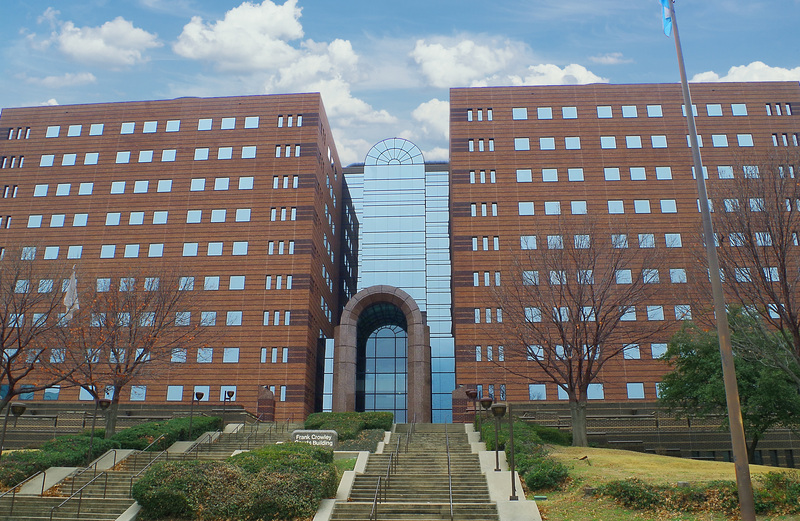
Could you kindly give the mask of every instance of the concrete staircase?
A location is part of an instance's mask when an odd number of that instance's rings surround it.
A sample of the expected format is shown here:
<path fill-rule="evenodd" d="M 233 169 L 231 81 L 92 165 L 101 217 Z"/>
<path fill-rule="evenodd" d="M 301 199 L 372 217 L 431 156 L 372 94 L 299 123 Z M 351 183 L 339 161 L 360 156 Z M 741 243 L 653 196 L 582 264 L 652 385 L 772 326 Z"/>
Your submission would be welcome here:
<path fill-rule="evenodd" d="M 396 427 L 383 454 L 371 454 L 364 473 L 356 476 L 347 502 L 336 502 L 330 521 L 362 521 L 370 518 L 378 478 L 385 479 L 391 455 L 395 459 L 396 471 L 391 475 L 385 498 L 377 506 L 377 519 L 384 521 L 412 520 L 429 521 L 450 520 L 449 490 L 445 427 L 449 436 L 453 498 L 453 519 L 457 521 L 490 521 L 499 519 L 495 504 L 490 500 L 486 480 L 482 473 L 478 455 L 471 453 L 470 446 L 463 424 L 416 424 L 407 440 L 409 425 L 401 424 Z"/>
<path fill-rule="evenodd" d="M 46 497 L 18 495 L 14 497 L 0 497 L 0 521 L 50 520 L 52 510 L 76 492 L 81 491 L 79 497 L 75 497 L 53 512 L 52 521 L 114 521 L 135 504 L 130 494 L 132 483 L 141 476 L 141 472 L 154 460 L 167 461 L 196 459 L 203 460 L 222 460 L 230 456 L 237 450 L 245 450 L 288 439 L 291 429 L 277 430 L 260 425 L 258 430 L 247 429 L 234 433 L 225 433 L 207 438 L 201 437 L 195 445 L 185 452 L 136 452 L 107 470 L 79 469 L 55 486 L 45 491 Z"/>

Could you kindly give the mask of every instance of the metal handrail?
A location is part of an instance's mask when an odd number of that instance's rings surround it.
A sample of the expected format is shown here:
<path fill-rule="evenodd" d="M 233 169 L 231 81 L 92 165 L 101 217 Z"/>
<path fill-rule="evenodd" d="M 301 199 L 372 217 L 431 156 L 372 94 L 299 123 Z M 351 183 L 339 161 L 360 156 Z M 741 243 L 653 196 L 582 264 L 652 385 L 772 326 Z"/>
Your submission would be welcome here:
<path fill-rule="evenodd" d="M 382 476 L 378 476 L 376 487 L 373 499 L 372 509 L 369 517 L 369 521 L 377 521 L 378 510 L 377 506 L 379 497 L 381 490 L 381 484 Z"/>
<path fill-rule="evenodd" d="M 163 456 L 165 456 L 165 459 L 168 459 L 168 451 L 164 450 L 151 459 L 139 472 L 131 476 L 129 486 L 129 496 L 132 495 L 132 487 L 134 482 L 145 472 L 158 460 Z"/>
<path fill-rule="evenodd" d="M 97 466 L 99 462 L 105 454 L 105 453 L 94 460 L 93 463 L 79 471 L 74 475 L 70 476 L 72 480 L 70 494 L 74 493 L 74 488 L 76 479 L 82 475 L 90 470 L 95 471 L 93 476 L 97 476 Z M 114 453 L 114 460 L 112 466 L 116 466 L 117 462 L 117 449 L 112 449 L 109 451 Z"/>
<path fill-rule="evenodd" d="M 142 452 L 147 452 L 153 445 L 166 436 L 166 433 L 164 433 L 162 434 L 142 450 Z"/>
<path fill-rule="evenodd" d="M 42 489 L 40 495 L 41 497 L 44 493 L 46 478 L 46 471 L 40 471 L 26 478 L 12 487 L 8 490 L 0 494 L 0 499 L 9 494 L 11 494 L 11 503 L 10 510 L 8 513 L 9 516 L 13 514 L 13 510 L 17 491 L 21 489 L 24 484 L 32 480 L 41 474 L 42 476 Z"/>
<path fill-rule="evenodd" d="M 445 422 L 446 449 L 447 457 L 448 480 L 449 490 L 449 501 L 450 521 L 453 521 L 453 496 L 452 483 L 451 460 L 449 442 L 449 435 L 447 429 L 447 425 Z"/>
<path fill-rule="evenodd" d="M 217 433 L 221 434 L 219 430 L 214 432 L 209 432 L 204 435 L 194 442 L 184 454 L 189 456 L 193 451 L 195 460 L 198 458 L 199 450 L 202 445 L 205 438 L 208 438 L 207 446 L 213 443 L 212 435 Z"/>
<path fill-rule="evenodd" d="M 52 521 L 55 510 L 60 508 L 78 495 L 78 505 L 76 517 L 80 518 L 80 513 L 82 502 L 83 491 L 101 477 L 105 475 L 105 480 L 103 492 L 103 500 L 106 496 L 108 477 L 108 471 L 104 471 L 101 473 L 96 475 L 78 490 L 73 493 L 61 503 L 51 508 L 49 519 Z"/>

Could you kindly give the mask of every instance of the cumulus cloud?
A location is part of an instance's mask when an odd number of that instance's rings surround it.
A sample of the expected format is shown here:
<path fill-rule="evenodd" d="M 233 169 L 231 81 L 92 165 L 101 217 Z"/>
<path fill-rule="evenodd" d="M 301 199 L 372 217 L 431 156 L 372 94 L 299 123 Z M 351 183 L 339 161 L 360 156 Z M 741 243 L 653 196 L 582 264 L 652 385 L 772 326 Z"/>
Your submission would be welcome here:
<path fill-rule="evenodd" d="M 291 63 L 298 57 L 300 51 L 287 43 L 303 37 L 303 30 L 299 20 L 302 8 L 297 7 L 297 0 L 288 0 L 282 5 L 277 5 L 269 0 L 265 0 L 260 4 L 245 2 L 227 12 L 222 20 L 207 24 L 201 17 L 195 16 L 184 28 L 173 48 L 176 53 L 187 58 L 212 62 L 221 70 L 248 71 L 278 67 Z"/>
<path fill-rule="evenodd" d="M 41 103 L 40 102 L 40 106 L 55 106 L 59 105 L 59 104 L 55 98 L 51 98 L 46 101 Z"/>
<path fill-rule="evenodd" d="M 696 82 L 741 82 L 764 81 L 800 81 L 800 67 L 790 69 L 778 67 L 771 67 L 760 61 L 756 61 L 747 65 L 735 66 L 731 67 L 726 75 L 722 76 L 713 71 L 708 71 L 697 74 L 692 77 L 691 81 Z"/>
<path fill-rule="evenodd" d="M 370 124 L 393 124 L 397 119 L 385 110 L 376 110 L 366 102 L 353 96 L 348 83 L 339 78 L 319 80 L 308 85 L 307 91 L 320 92 L 326 109 L 328 116 L 336 119 L 337 126 L 360 126 Z"/>
<path fill-rule="evenodd" d="M 628 63 L 632 63 L 634 59 L 625 58 L 621 52 L 611 52 L 613 53 L 608 53 L 591 57 L 589 58 L 592 62 L 605 65 L 614 65 Z"/>
<path fill-rule="evenodd" d="M 473 85 L 482 79 L 505 69 L 518 57 L 524 53 L 524 47 L 522 43 L 492 41 L 486 44 L 477 43 L 473 40 L 445 38 L 431 43 L 419 39 L 410 55 L 419 66 L 423 74 L 434 87 L 443 88 Z"/>
<path fill-rule="evenodd" d="M 419 67 L 422 74 L 432 86 L 442 88 L 464 86 L 477 87 L 497 85 L 523 85 L 574 84 L 604 82 L 608 80 L 596 75 L 581 65 L 569 64 L 562 68 L 554 64 L 541 64 L 525 66 L 533 61 L 530 50 L 522 42 L 504 41 L 491 39 L 478 44 L 474 39 L 462 38 L 440 38 L 434 43 L 418 40 L 414 49 L 410 54 Z"/>
<path fill-rule="evenodd" d="M 450 106 L 448 101 L 443 101 L 435 98 L 427 102 L 422 103 L 417 108 L 412 111 L 412 118 L 421 124 L 420 128 L 424 133 L 439 137 L 449 138 L 449 118 Z"/>
<path fill-rule="evenodd" d="M 83 73 L 68 73 L 58 76 L 47 76 L 42 78 L 32 77 L 22 77 L 28 83 L 39 85 L 49 88 L 59 88 L 76 86 L 96 83 L 97 79 L 92 73 L 85 72 Z"/>
<path fill-rule="evenodd" d="M 147 61 L 146 50 L 162 46 L 155 35 L 137 27 L 120 16 L 97 27 L 78 27 L 71 21 L 61 22 L 57 20 L 58 12 L 49 8 L 40 18 L 41 22 L 48 22 L 55 27 L 49 38 L 33 44 L 41 49 L 54 45 L 63 53 L 75 61 L 117 68 Z"/>

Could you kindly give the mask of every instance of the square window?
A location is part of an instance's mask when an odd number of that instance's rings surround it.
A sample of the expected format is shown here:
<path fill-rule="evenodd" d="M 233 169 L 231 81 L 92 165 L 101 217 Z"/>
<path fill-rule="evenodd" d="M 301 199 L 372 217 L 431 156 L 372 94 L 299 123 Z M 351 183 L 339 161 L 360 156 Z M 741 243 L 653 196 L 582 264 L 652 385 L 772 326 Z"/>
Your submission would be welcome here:
<path fill-rule="evenodd" d="M 82 246 L 70 246 L 68 247 L 68 251 L 67 258 L 70 259 L 80 259 L 82 254 Z"/>
<path fill-rule="evenodd" d="M 547 399 L 546 390 L 546 384 L 529 384 L 529 400 L 534 401 L 542 401 Z"/>
<path fill-rule="evenodd" d="M 565 106 L 567 107 L 562 107 L 562 119 L 577 119 L 577 108 L 573 106 Z"/>
<path fill-rule="evenodd" d="M 130 151 L 120 151 L 116 153 L 116 157 L 115 162 L 118 164 L 122 164 L 129 163 L 130 159 Z"/>
<path fill-rule="evenodd" d="M 638 117 L 637 108 L 635 105 L 624 105 L 620 108 L 622 109 L 622 114 L 623 118 L 634 118 Z"/>
<path fill-rule="evenodd" d="M 532 182 L 532 169 L 516 169 L 516 176 L 517 182 Z"/>
<path fill-rule="evenodd" d="M 157 186 L 157 193 L 171 192 L 172 183 L 172 179 L 167 179 L 163 180 L 159 180 Z"/>
<path fill-rule="evenodd" d="M 645 399 L 644 388 L 644 383 L 626 383 L 627 391 L 627 395 L 628 399 Z"/>
<path fill-rule="evenodd" d="M 691 313 L 691 309 L 690 305 L 675 305 L 675 316 L 676 320 L 691 320 L 692 316 Z"/>
<path fill-rule="evenodd" d="M 93 191 L 93 183 L 89 182 L 84 182 L 86 183 L 80 183 L 79 188 L 78 195 L 91 195 Z"/>
<path fill-rule="evenodd" d="M 178 132 L 180 129 L 180 125 L 181 121 L 179 120 L 168 120 L 166 123 L 165 131 L 168 132 Z"/>
<path fill-rule="evenodd" d="M 48 126 L 46 130 L 46 138 L 54 138 L 59 136 L 60 130 L 60 126 Z"/>
<path fill-rule="evenodd" d="M 563 249 L 563 237 L 560 235 L 548 235 L 547 238 L 548 249 Z"/>
<path fill-rule="evenodd" d="M 115 181 L 111 183 L 111 188 L 110 193 L 113 194 L 123 194 L 125 191 L 125 185 L 126 185 L 125 181 Z"/>
<path fill-rule="evenodd" d="M 133 122 L 124 122 L 121 126 L 120 134 L 133 134 L 135 129 L 135 123 Z"/>
<path fill-rule="evenodd" d="M 555 138 L 551 137 L 543 137 L 539 139 L 540 143 L 540 150 L 555 150 Z"/>
<path fill-rule="evenodd" d="M 543 168 L 542 171 L 542 178 L 543 182 L 558 182 L 558 172 L 556 168 Z"/>
<path fill-rule="evenodd" d="M 183 386 L 177 385 L 169 385 L 167 389 L 167 394 L 166 401 L 182 401 L 183 390 Z"/>
<path fill-rule="evenodd" d="M 664 321 L 663 307 L 661 306 L 647 306 L 647 321 Z"/>
<path fill-rule="evenodd" d="M 524 235 L 520 237 L 520 250 L 530 250 L 537 249 L 536 236 L 534 235 Z"/>
<path fill-rule="evenodd" d="M 530 142 L 529 138 L 514 138 L 514 149 L 517 151 L 525 151 L 530 150 Z"/>
<path fill-rule="evenodd" d="M 131 385 L 130 401 L 145 401 L 146 397 L 146 393 L 147 385 Z"/>
<path fill-rule="evenodd" d="M 223 363 L 239 363 L 239 348 L 229 347 L 223 349 Z"/>
<path fill-rule="evenodd" d="M 518 202 L 518 212 L 520 216 L 525 216 L 534 215 L 534 202 Z"/>
<path fill-rule="evenodd" d="M 518 108 L 512 108 L 512 120 L 527 120 L 527 108 L 522 107 L 522 108 L 516 107 Z"/>
<path fill-rule="evenodd" d="M 591 239 L 590 235 L 586 234 L 579 234 L 574 236 L 574 245 L 575 249 L 586 249 L 590 248 L 591 244 Z M 580 270 L 583 271 L 587 271 L 591 274 L 592 270 Z"/>
<path fill-rule="evenodd" d="M 59 196 L 68 196 L 70 193 L 71 185 L 72 184 L 68 183 L 57 184 L 56 194 L 54 195 Z"/>
<path fill-rule="evenodd" d="M 612 234 L 611 238 L 612 240 L 612 245 L 614 248 L 621 249 L 628 248 L 628 240 L 626 234 Z"/>
<path fill-rule="evenodd" d="M 191 180 L 190 189 L 190 191 L 204 191 L 205 189 L 205 179 L 203 178 L 195 178 Z"/>
<path fill-rule="evenodd" d="M 147 163 L 152 162 L 153 158 L 153 151 L 151 150 L 143 150 L 139 152 L 138 161 L 140 163 Z"/>
<path fill-rule="evenodd" d="M 661 210 L 662 213 L 677 213 L 677 209 L 676 200 L 672 199 L 660 200 Z"/>
<path fill-rule="evenodd" d="M 580 141 L 580 137 L 565 137 L 565 148 L 568 150 L 579 150 L 581 147 Z"/>
<path fill-rule="evenodd" d="M 98 163 L 99 157 L 99 153 L 95 152 L 88 152 L 85 154 L 84 161 L 84 165 L 97 165 Z"/>
<path fill-rule="evenodd" d="M 671 168 L 672 167 L 664 166 L 654 168 L 656 171 L 656 178 L 659 180 L 667 180 L 672 179 Z"/>
<path fill-rule="evenodd" d="M 256 157 L 257 147 L 255 146 L 242 146 L 242 159 L 248 159 Z M 299 155 L 299 145 L 296 146 L 295 156 L 298 157 Z M 288 158 L 288 151 L 287 156 Z"/>
<path fill-rule="evenodd" d="M 257 128 L 259 127 L 259 116 L 246 116 L 244 122 L 244 128 L 246 129 Z"/>
<path fill-rule="evenodd" d="M 63 227 L 65 223 L 65 214 L 55 214 L 51 216 L 50 225 L 50 227 Z"/>
<path fill-rule="evenodd" d="M 728 142 L 727 135 L 723 134 L 712 134 L 712 147 L 728 147 Z"/>
<path fill-rule="evenodd" d="M 226 324 L 228 326 L 242 326 L 243 311 L 227 311 Z"/>
<path fill-rule="evenodd" d="M 685 269 L 670 269 L 670 279 L 671 283 L 686 283 L 687 281 L 686 273 Z"/>
<path fill-rule="evenodd" d="M 64 154 L 62 158 L 62 162 L 61 165 L 64 166 L 74 166 L 76 162 L 77 156 L 78 155 L 73 153 L 71 154 Z"/>
<path fill-rule="evenodd" d="M 583 215 L 587 214 L 587 201 L 571 201 L 571 213 L 574 215 Z"/>
<path fill-rule="evenodd" d="M 153 225 L 162 224 L 166 224 L 168 217 L 168 211 L 154 211 L 153 216 Z"/>
<path fill-rule="evenodd" d="M 552 119 L 552 108 L 550 107 L 541 107 L 537 108 L 537 119 L 544 120 L 548 119 Z"/>
<path fill-rule="evenodd" d="M 235 121 L 236 121 L 235 117 L 224 117 L 226 118 L 222 118 L 221 123 L 221 127 L 220 125 L 221 130 L 234 129 L 235 127 Z"/>
<path fill-rule="evenodd" d="M 213 363 L 213 348 L 209 347 L 198 348 L 197 355 L 197 359 L 196 357 L 198 363 Z"/>
<path fill-rule="evenodd" d="M 44 259 L 49 260 L 57 259 L 59 251 L 59 247 L 57 246 L 47 246 L 49 247 L 45 247 L 44 258 Z"/>
<path fill-rule="evenodd" d="M 602 383 L 592 383 L 587 385 L 587 399 L 592 400 L 604 400 L 604 388 Z"/>
<path fill-rule="evenodd" d="M 134 181 L 134 188 L 133 193 L 147 193 L 149 186 L 149 181 L 145 180 Z"/>
<path fill-rule="evenodd" d="M 139 254 L 139 244 L 129 244 L 125 246 L 124 255 L 125 258 L 138 258 Z"/>
<path fill-rule="evenodd" d="M 647 105 L 647 113 L 648 117 L 661 117 L 663 116 L 662 109 L 661 105 Z"/>
<path fill-rule="evenodd" d="M 239 181 L 238 190 L 249 190 L 253 189 L 254 181 L 254 177 L 250 176 L 245 177 L 240 177 Z"/>
<path fill-rule="evenodd" d="M 114 258 L 116 246 L 114 245 L 101 245 L 100 259 L 105 259 Z"/>
<path fill-rule="evenodd" d="M 640 346 L 637 344 L 628 344 L 624 346 L 623 353 L 623 359 L 640 359 Z"/>
<path fill-rule="evenodd" d="M 220 147 L 218 150 L 218 155 L 217 159 L 220 160 L 227 160 L 232 158 L 232 152 L 233 148 L 231 147 Z"/>
<path fill-rule="evenodd" d="M 183 243 L 183 251 L 182 256 L 186 257 L 193 256 L 197 256 L 198 248 L 198 243 Z"/>
<path fill-rule="evenodd" d="M 162 151 L 161 161 L 164 162 L 174 162 L 176 159 L 176 149 L 166 149 Z"/>
<path fill-rule="evenodd" d="M 666 247 L 671 248 L 675 248 L 682 247 L 682 242 L 680 233 L 666 233 L 665 236 L 665 243 Z"/>
<path fill-rule="evenodd" d="M 584 175 L 583 168 L 568 168 L 568 180 L 572 182 L 584 181 Z"/>
<path fill-rule="evenodd" d="M 616 140 L 615 136 L 601 136 L 600 139 L 601 149 L 616 149 Z"/>
<path fill-rule="evenodd" d="M 202 219 L 202 210 L 188 210 L 187 213 L 186 223 L 200 223 Z"/>
<path fill-rule="evenodd" d="M 251 216 L 251 209 L 248 208 L 236 209 L 235 222 L 250 222 Z"/>
<path fill-rule="evenodd" d="M 248 249 L 248 242 L 246 241 L 233 242 L 232 255 L 236 256 L 247 255 Z"/>
<path fill-rule="evenodd" d="M 641 137 L 639 136 L 626 136 L 626 147 L 629 149 L 635 149 L 642 148 Z"/>
<path fill-rule="evenodd" d="M 742 103 L 738 104 L 731 104 L 732 115 L 735 116 L 747 116 L 747 111 L 746 104 Z"/>
<path fill-rule="evenodd" d="M 643 167 L 630 167 L 630 174 L 631 180 L 637 181 L 640 180 L 646 180 L 646 169 Z"/>
<path fill-rule="evenodd" d="M 245 286 L 245 276 L 230 276 L 229 283 L 229 290 L 243 290 Z"/>
<path fill-rule="evenodd" d="M 174 363 L 185 363 L 187 359 L 187 352 L 185 348 L 173 348 L 171 351 L 171 357 L 170 361 Z"/>
<path fill-rule="evenodd" d="M 608 210 L 609 214 L 624 214 L 624 206 L 623 201 L 619 200 L 609 200 L 607 204 L 608 204 Z"/>
<path fill-rule="evenodd" d="M 223 253 L 223 242 L 208 242 L 207 255 L 209 256 L 221 256 Z"/>
<path fill-rule="evenodd" d="M 195 148 L 194 155 L 194 160 L 197 161 L 207 160 L 209 156 L 209 148 Z"/>
<path fill-rule="evenodd" d="M 730 179 L 734 178 L 733 170 L 732 166 L 717 166 L 718 173 L 719 179 Z"/>
<path fill-rule="evenodd" d="M 560 202 L 556 201 L 549 201 L 544 203 L 545 209 L 545 215 L 560 215 L 561 213 Z"/>
<path fill-rule="evenodd" d="M 226 218 L 226 209 L 215 209 L 211 211 L 211 223 L 220 223 L 225 222 Z"/>
<path fill-rule="evenodd" d="M 620 172 L 619 168 L 613 167 L 604 168 L 604 179 L 607 181 L 620 181 Z"/>
<path fill-rule="evenodd" d="M 743 147 L 752 147 L 754 146 L 752 134 L 737 134 L 738 146 Z"/>
<path fill-rule="evenodd" d="M 641 248 L 655 248 L 655 243 L 654 234 L 642 233 L 643 234 L 638 234 L 639 246 Z"/>
<path fill-rule="evenodd" d="M 213 119 L 209 118 L 198 119 L 198 125 L 197 130 L 200 131 L 207 131 L 211 130 L 212 124 L 212 120 Z"/>
<path fill-rule="evenodd" d="M 164 247 L 163 243 L 155 243 L 149 245 L 148 253 L 148 257 L 163 257 L 163 251 Z"/>
<path fill-rule="evenodd" d="M 667 139 L 665 135 L 652 135 L 651 140 L 652 148 L 667 148 Z"/>
<path fill-rule="evenodd" d="M 117 212 L 109 212 L 106 217 L 105 226 L 115 226 L 119 225 L 120 221 L 121 213 Z"/>
<path fill-rule="evenodd" d="M 97 278 L 96 281 L 96 292 L 108 292 L 110 289 L 110 284 L 111 278 Z"/>
<path fill-rule="evenodd" d="M 706 107 L 708 116 L 713 117 L 719 116 L 723 116 L 722 108 L 721 104 L 707 104 Z"/>
<path fill-rule="evenodd" d="M 98 136 L 103 134 L 104 128 L 104 124 L 100 123 L 101 124 L 91 124 L 90 126 L 89 135 L 92 136 Z"/>
<path fill-rule="evenodd" d="M 650 214 L 650 200 L 634 200 L 634 209 L 635 213 L 640 214 Z"/>
<path fill-rule="evenodd" d="M 613 116 L 612 114 L 612 110 L 611 106 L 597 106 L 597 117 L 603 119 L 612 118 Z"/>
<path fill-rule="evenodd" d="M 697 108 L 695 104 L 693 104 L 692 107 L 692 111 L 694 116 L 697 117 L 698 115 Z M 685 119 L 686 115 L 685 105 L 682 105 L 681 107 L 682 113 L 682 115 Z"/>
<path fill-rule="evenodd" d="M 43 215 L 30 215 L 28 219 L 27 227 L 30 228 L 37 228 L 41 227 L 42 219 Z"/>
<path fill-rule="evenodd" d="M 131 213 L 129 217 L 129 225 L 143 225 L 144 219 L 144 212 L 131 212 Z"/>

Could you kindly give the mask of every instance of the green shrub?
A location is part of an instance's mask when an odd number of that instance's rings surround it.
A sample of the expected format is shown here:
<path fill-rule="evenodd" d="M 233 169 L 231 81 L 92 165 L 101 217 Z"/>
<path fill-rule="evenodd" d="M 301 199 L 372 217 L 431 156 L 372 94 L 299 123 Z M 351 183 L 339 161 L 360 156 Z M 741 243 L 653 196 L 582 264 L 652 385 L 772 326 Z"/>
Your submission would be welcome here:
<path fill-rule="evenodd" d="M 556 428 L 543 426 L 533 423 L 526 423 L 539 437 L 543 442 L 555 445 L 568 446 L 572 444 L 572 437 L 571 432 L 566 432 Z M 515 424 L 515 430 L 516 428 L 516 422 Z"/>
<path fill-rule="evenodd" d="M 304 443 L 285 443 L 277 445 L 268 445 L 255 450 L 234 455 L 227 459 L 229 463 L 233 464 L 252 474 L 256 474 L 266 467 L 273 468 L 282 468 L 282 462 L 291 461 L 299 459 L 311 459 L 323 463 L 333 463 L 333 451 L 323 448 Z"/>
<path fill-rule="evenodd" d="M 221 417 L 198 416 L 193 418 L 192 425 L 192 433 L 189 432 L 189 418 L 176 418 L 165 421 L 155 421 L 140 424 L 114 434 L 111 439 L 119 442 L 123 448 L 142 450 L 164 433 L 165 437 L 149 449 L 159 451 L 165 449 L 176 441 L 188 441 L 196 439 L 202 432 L 218 430 L 222 427 Z"/>
<path fill-rule="evenodd" d="M 309 415 L 304 424 L 306 429 L 335 430 L 338 435 L 339 441 L 355 439 L 363 429 L 381 429 L 385 431 L 391 429 L 393 418 L 393 414 L 388 412 L 348 412 L 346 413 L 313 413 Z"/>
<path fill-rule="evenodd" d="M 523 475 L 525 482 L 529 489 L 533 491 L 556 488 L 565 482 L 569 476 L 569 469 L 563 464 L 549 457 L 545 457 L 540 459 L 531 465 Z"/>
<path fill-rule="evenodd" d="M 756 489 L 754 494 L 756 512 L 760 514 L 791 514 L 800 513 L 800 475 L 786 472 L 770 472 L 758 478 L 761 486 Z"/>
<path fill-rule="evenodd" d="M 636 478 L 628 478 L 630 479 L 613 481 L 599 487 L 599 492 L 604 495 L 610 496 L 627 508 L 642 510 L 661 507 L 663 504 L 663 495 L 655 487 Z"/>
<path fill-rule="evenodd" d="M 353 439 L 340 441 L 336 450 L 347 451 L 363 451 L 376 452 L 378 443 L 384 439 L 384 429 L 364 429 Z"/>

